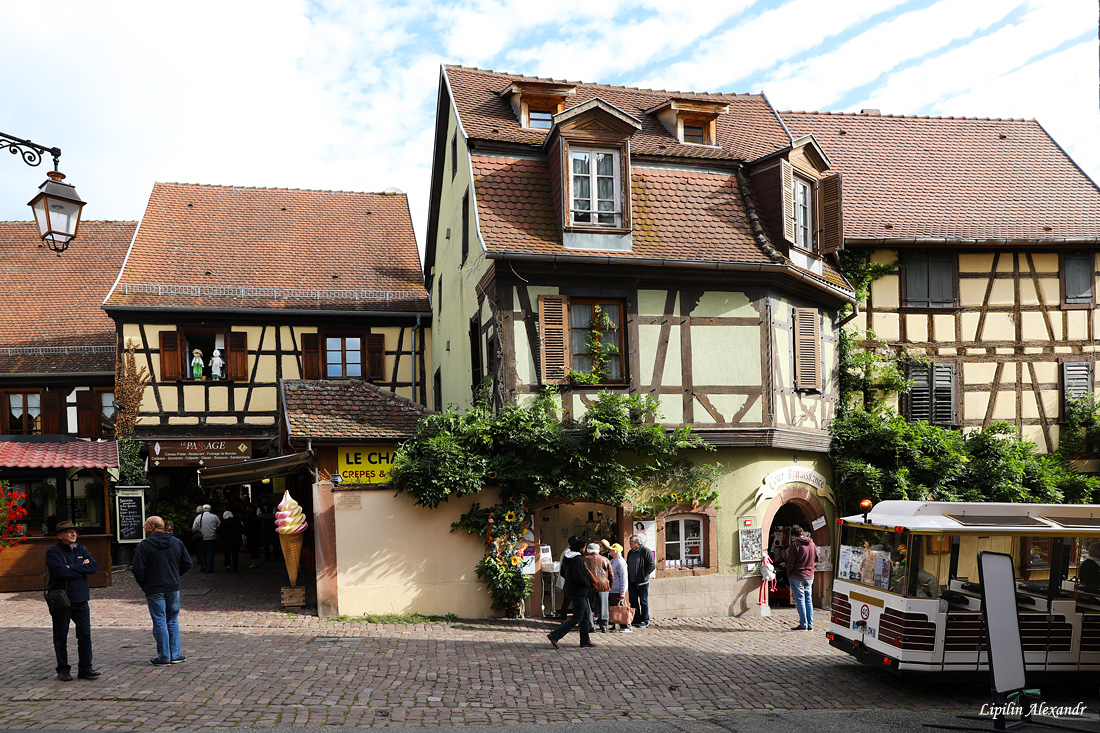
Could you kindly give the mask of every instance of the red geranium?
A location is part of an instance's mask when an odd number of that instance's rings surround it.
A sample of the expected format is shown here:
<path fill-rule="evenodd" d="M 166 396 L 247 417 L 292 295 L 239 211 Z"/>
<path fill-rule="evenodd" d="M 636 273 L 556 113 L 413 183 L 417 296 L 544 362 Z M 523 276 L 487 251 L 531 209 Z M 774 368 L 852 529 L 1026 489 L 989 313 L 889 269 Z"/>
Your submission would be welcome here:
<path fill-rule="evenodd" d="M 26 516 L 27 512 L 23 502 L 27 496 L 24 492 L 11 490 L 5 482 L 0 481 L 0 551 L 17 545 L 25 539 L 25 533 L 16 526 Z"/>

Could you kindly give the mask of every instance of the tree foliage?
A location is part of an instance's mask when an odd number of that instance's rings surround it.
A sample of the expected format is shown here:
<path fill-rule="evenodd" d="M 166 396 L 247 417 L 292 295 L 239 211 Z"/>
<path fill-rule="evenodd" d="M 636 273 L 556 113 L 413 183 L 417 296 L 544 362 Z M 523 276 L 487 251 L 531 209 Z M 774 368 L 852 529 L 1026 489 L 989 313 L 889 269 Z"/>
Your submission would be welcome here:
<path fill-rule="evenodd" d="M 554 392 L 547 389 L 527 404 L 508 404 L 495 413 L 484 398 L 465 413 L 449 410 L 422 418 L 414 438 L 399 449 L 391 471 L 393 488 L 412 497 L 417 505 L 434 508 L 452 498 L 477 494 L 489 487 L 499 488 L 500 503 L 487 507 L 476 504 L 452 525 L 452 531 L 462 530 L 486 540 L 486 555 L 476 569 L 492 593 L 494 607 L 506 615 L 515 615 L 524 599 L 530 595 L 530 585 L 520 570 L 525 535 L 540 499 L 579 500 L 618 505 L 628 498 L 637 511 L 653 512 L 670 509 L 673 493 L 680 503 L 698 505 L 712 502 L 717 496 L 714 484 L 716 469 L 694 466 L 681 455 L 684 450 L 709 449 L 688 427 L 669 430 L 656 423 L 657 402 L 649 396 L 630 396 L 608 391 L 600 392 L 579 423 L 564 424 L 558 416 Z"/>
<path fill-rule="evenodd" d="M 128 486 L 141 486 L 148 485 L 140 455 L 140 444 L 132 439 L 145 389 L 151 378 L 146 368 L 137 366 L 135 351 L 135 345 L 132 340 L 128 340 L 125 349 L 116 362 L 114 399 L 117 404 L 115 415 L 115 432 L 118 443 L 120 466 L 120 484 Z"/>

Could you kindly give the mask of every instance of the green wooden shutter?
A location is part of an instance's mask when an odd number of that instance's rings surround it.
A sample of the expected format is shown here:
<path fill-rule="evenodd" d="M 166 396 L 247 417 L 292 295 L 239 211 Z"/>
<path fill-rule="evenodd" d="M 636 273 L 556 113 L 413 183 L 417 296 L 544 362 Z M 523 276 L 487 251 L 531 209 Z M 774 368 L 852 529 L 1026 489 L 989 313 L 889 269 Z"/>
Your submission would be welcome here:
<path fill-rule="evenodd" d="M 908 376 L 913 383 L 909 393 L 909 419 L 913 421 L 930 421 L 932 413 L 931 369 L 925 364 L 910 364 Z"/>
<path fill-rule="evenodd" d="M 932 390 L 932 423 L 945 426 L 957 424 L 956 414 L 955 363 L 937 363 L 933 365 Z"/>
<path fill-rule="evenodd" d="M 1065 292 L 1064 299 L 1067 304 L 1088 304 L 1092 302 L 1093 294 L 1093 272 L 1092 255 L 1087 253 L 1068 253 L 1063 257 Z"/>
<path fill-rule="evenodd" d="M 1064 401 L 1068 403 L 1088 395 L 1091 391 L 1091 362 L 1063 362 L 1062 366 L 1063 376 L 1063 389 Z"/>
<path fill-rule="evenodd" d="M 955 303 L 955 257 L 953 253 L 930 253 L 928 257 L 928 291 L 930 307 L 953 307 Z"/>

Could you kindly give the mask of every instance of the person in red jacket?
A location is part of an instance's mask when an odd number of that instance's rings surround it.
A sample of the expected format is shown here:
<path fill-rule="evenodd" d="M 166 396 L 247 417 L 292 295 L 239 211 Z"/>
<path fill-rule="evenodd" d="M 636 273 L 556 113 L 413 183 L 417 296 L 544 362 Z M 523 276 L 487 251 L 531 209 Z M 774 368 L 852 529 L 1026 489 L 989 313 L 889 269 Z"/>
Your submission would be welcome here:
<path fill-rule="evenodd" d="M 813 630 L 812 588 L 814 576 L 814 567 L 819 558 L 819 554 L 816 545 L 800 526 L 794 524 L 791 529 L 792 540 L 787 550 L 786 561 L 786 571 L 799 615 L 799 624 L 794 630 Z"/>

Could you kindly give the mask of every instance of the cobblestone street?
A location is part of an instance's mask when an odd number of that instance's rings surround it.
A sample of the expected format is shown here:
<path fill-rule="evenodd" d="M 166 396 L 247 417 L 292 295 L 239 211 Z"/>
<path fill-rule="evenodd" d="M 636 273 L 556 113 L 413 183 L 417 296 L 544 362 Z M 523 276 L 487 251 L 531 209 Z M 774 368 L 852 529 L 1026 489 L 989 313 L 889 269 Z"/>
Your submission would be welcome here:
<path fill-rule="evenodd" d="M 714 719 L 762 711 L 950 710 L 976 712 L 989 700 L 987 676 L 899 680 L 859 665 L 827 645 L 822 629 L 812 634 L 790 631 L 794 611 L 778 611 L 771 617 L 654 620 L 652 628 L 631 634 L 594 634 L 595 649 L 578 649 L 576 634 L 569 635 L 556 652 L 545 639 L 552 622 L 532 620 L 380 625 L 357 620 L 327 620 L 275 611 L 286 569 L 276 560 L 255 571 L 185 575 L 181 623 L 186 664 L 154 668 L 148 661 L 156 653 L 144 599 L 128 572 L 116 573 L 113 587 L 92 592 L 93 644 L 98 681 L 56 682 L 46 607 L 39 592 L 0 594 L 0 728 L 175 730 L 239 727 L 397 726 L 620 721 L 677 721 L 684 729 L 715 730 Z M 1072 705 L 1083 700 L 1095 722 L 1097 680 L 1088 675 L 1028 680 L 1043 689 L 1044 700 Z M 70 655 L 75 658 L 75 640 L 70 632 Z"/>

